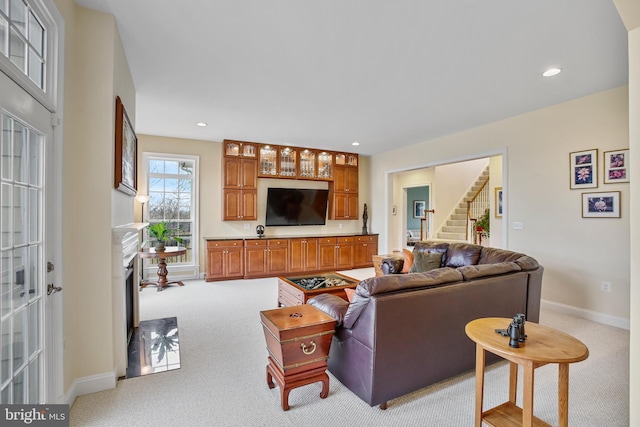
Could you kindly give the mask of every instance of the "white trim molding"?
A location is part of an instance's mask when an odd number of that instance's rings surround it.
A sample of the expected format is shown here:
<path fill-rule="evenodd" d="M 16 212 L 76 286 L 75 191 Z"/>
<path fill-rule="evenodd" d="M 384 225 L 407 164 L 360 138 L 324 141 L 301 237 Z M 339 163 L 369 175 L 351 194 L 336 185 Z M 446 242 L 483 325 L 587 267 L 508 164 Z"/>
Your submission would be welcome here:
<path fill-rule="evenodd" d="M 117 380 L 117 376 L 114 369 L 114 371 L 85 377 L 78 378 L 74 381 L 65 395 L 65 403 L 72 405 L 77 397 L 83 395 L 90 394 L 102 391 L 113 389 L 116 387 Z"/>
<path fill-rule="evenodd" d="M 627 330 L 630 330 L 630 319 L 627 319 L 615 316 L 605 314 L 577 307 L 551 301 L 545 300 L 541 300 L 541 307 L 553 311 L 574 316 L 580 318 L 615 327 Z"/>

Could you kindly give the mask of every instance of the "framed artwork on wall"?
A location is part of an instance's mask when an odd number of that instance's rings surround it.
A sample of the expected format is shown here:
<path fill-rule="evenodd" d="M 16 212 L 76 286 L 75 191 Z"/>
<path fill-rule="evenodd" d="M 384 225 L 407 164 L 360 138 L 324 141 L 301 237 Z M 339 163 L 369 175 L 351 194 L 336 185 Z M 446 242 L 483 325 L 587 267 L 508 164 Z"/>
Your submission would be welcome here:
<path fill-rule="evenodd" d="M 116 96 L 116 112 L 115 135 L 115 160 L 114 187 L 120 191 L 131 196 L 135 196 L 137 192 L 137 137 L 120 98 Z"/>
<path fill-rule="evenodd" d="M 615 191 L 613 192 L 604 192 L 582 193 L 582 218 L 620 218 L 620 191 Z"/>
<path fill-rule="evenodd" d="M 496 219 L 497 218 L 502 218 L 503 214 L 503 192 L 502 187 L 496 187 L 495 190 L 495 208 L 494 210 Z"/>
<path fill-rule="evenodd" d="M 416 200 L 415 202 L 414 200 L 413 218 L 424 218 L 424 212 L 426 208 L 426 201 L 424 201 Z"/>
<path fill-rule="evenodd" d="M 598 173 L 597 163 L 598 149 L 592 149 L 584 151 L 570 153 L 570 172 L 571 178 L 570 187 L 571 189 L 584 188 L 597 188 L 597 171 Z"/>
<path fill-rule="evenodd" d="M 620 150 L 604 152 L 604 184 L 616 183 L 629 182 L 629 149 L 624 149 Z"/>

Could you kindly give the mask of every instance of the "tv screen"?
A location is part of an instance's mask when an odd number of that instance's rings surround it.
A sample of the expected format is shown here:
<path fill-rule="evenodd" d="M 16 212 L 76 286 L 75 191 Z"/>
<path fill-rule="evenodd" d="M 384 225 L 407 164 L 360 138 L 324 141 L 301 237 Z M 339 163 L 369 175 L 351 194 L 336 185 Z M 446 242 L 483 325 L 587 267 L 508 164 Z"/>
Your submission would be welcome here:
<path fill-rule="evenodd" d="M 324 189 L 275 188 L 268 188 L 265 226 L 285 226 L 308 225 L 324 225 L 326 222 L 326 216 L 328 196 L 328 190 Z"/>

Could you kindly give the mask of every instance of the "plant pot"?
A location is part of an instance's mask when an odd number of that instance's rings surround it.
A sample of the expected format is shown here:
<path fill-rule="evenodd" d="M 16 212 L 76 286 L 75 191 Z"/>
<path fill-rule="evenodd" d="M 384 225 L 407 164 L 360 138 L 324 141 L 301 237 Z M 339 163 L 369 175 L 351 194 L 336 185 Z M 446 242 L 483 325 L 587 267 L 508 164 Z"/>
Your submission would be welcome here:
<path fill-rule="evenodd" d="M 163 242 L 157 242 L 154 248 L 156 251 L 157 252 L 163 252 L 165 249 L 165 243 Z"/>

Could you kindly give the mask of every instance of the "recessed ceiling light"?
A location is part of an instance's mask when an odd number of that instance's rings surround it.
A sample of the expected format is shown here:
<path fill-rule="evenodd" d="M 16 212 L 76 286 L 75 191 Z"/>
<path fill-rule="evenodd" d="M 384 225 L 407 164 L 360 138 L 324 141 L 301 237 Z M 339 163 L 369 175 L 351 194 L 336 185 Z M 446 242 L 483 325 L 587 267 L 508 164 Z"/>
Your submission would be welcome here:
<path fill-rule="evenodd" d="M 197 126 L 202 127 L 206 127 L 207 125 L 208 124 L 203 122 L 200 122 L 196 123 Z"/>
<path fill-rule="evenodd" d="M 354 142 L 353 141 L 352 146 L 359 146 L 360 145 L 359 142 L 355 141 L 357 142 Z"/>
<path fill-rule="evenodd" d="M 559 68 L 551 68 L 542 73 L 542 75 L 545 77 L 551 77 L 561 73 L 562 70 Z"/>

